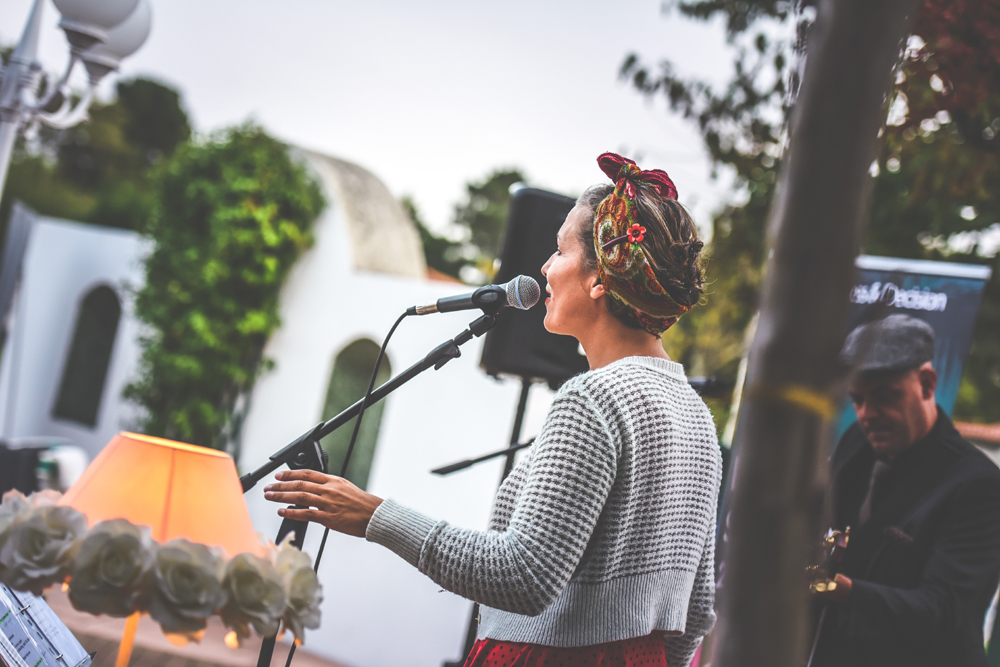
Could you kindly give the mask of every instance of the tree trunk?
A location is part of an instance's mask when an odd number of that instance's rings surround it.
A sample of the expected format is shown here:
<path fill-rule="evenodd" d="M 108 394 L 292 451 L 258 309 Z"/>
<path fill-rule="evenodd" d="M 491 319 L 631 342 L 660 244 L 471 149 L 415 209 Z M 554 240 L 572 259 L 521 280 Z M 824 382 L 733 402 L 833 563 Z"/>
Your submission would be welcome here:
<path fill-rule="evenodd" d="M 808 43 L 806 67 L 793 117 L 791 141 L 768 224 L 772 247 L 735 441 L 733 486 L 724 515 L 728 530 L 719 594 L 719 622 L 713 642 L 715 667 L 799 667 L 804 664 L 809 634 L 804 568 L 820 537 L 831 419 L 844 394 L 836 359 L 845 337 L 851 285 L 869 189 L 869 168 L 876 154 L 879 129 L 883 123 L 893 68 L 897 60 L 914 0 L 821 0 Z"/>

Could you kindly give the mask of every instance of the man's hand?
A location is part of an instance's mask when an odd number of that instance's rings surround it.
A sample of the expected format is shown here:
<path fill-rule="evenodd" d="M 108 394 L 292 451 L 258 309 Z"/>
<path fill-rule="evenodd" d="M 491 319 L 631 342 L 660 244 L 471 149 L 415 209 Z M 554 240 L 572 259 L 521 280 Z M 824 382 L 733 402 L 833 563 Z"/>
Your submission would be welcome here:
<path fill-rule="evenodd" d="M 831 601 L 837 603 L 846 603 L 850 598 L 852 587 L 852 583 L 851 579 L 842 574 L 837 574 L 832 580 L 825 577 L 812 581 L 809 588 L 810 592 L 814 598 Z"/>
<path fill-rule="evenodd" d="M 296 509 L 284 508 L 277 510 L 280 516 L 294 520 L 315 522 L 339 532 L 358 537 L 364 537 L 369 522 L 375 510 L 381 504 L 382 499 L 363 491 L 345 479 L 311 470 L 291 470 L 278 472 L 275 477 L 279 481 L 264 487 L 264 496 L 268 500 L 284 504 L 304 506 L 311 509 Z"/>

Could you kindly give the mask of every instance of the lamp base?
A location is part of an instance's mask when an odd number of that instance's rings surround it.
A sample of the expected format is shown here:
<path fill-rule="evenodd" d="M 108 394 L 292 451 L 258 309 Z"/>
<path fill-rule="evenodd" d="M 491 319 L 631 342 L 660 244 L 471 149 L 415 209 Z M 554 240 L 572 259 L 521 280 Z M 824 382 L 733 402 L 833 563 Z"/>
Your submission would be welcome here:
<path fill-rule="evenodd" d="M 129 663 L 141 613 L 137 612 L 127 618 L 123 633 L 122 640 L 119 649 L 115 667 L 127 667 Z"/>

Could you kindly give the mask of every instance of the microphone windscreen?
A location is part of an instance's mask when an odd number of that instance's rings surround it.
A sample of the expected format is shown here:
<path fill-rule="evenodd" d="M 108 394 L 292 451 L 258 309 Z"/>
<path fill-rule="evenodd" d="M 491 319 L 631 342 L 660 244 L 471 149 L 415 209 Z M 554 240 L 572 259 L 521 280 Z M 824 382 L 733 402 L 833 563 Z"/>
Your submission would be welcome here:
<path fill-rule="evenodd" d="M 540 298 L 541 292 L 539 285 L 533 278 L 524 275 L 519 275 L 505 284 L 508 305 L 522 310 L 528 310 L 537 304 Z"/>

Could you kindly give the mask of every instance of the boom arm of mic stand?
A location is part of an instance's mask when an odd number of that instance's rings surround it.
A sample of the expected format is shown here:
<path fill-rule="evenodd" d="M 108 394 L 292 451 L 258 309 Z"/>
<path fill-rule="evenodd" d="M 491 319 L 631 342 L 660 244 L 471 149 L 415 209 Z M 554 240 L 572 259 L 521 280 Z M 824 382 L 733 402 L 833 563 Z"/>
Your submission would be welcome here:
<path fill-rule="evenodd" d="M 495 315 L 485 314 L 471 323 L 465 331 L 435 348 L 420 361 L 376 389 L 369 398 L 369 406 L 381 400 L 393 391 L 418 375 L 432 367 L 438 370 L 451 360 L 462 355 L 459 347 L 472 339 L 483 335 L 496 324 Z M 270 457 L 269 461 L 254 471 L 242 477 L 241 482 L 244 494 L 262 479 L 286 463 L 291 467 L 295 467 L 296 458 L 301 456 L 302 451 L 318 445 L 319 440 L 349 422 L 360 412 L 361 402 L 360 400 L 323 424 L 318 425 Z"/>
<path fill-rule="evenodd" d="M 430 471 L 433 474 L 442 475 L 447 475 L 458 471 L 479 463 L 487 461 L 500 456 L 508 456 L 527 447 L 531 446 L 534 442 L 534 438 L 526 442 L 512 445 L 503 449 L 472 459 L 467 459 L 434 469 Z"/>

